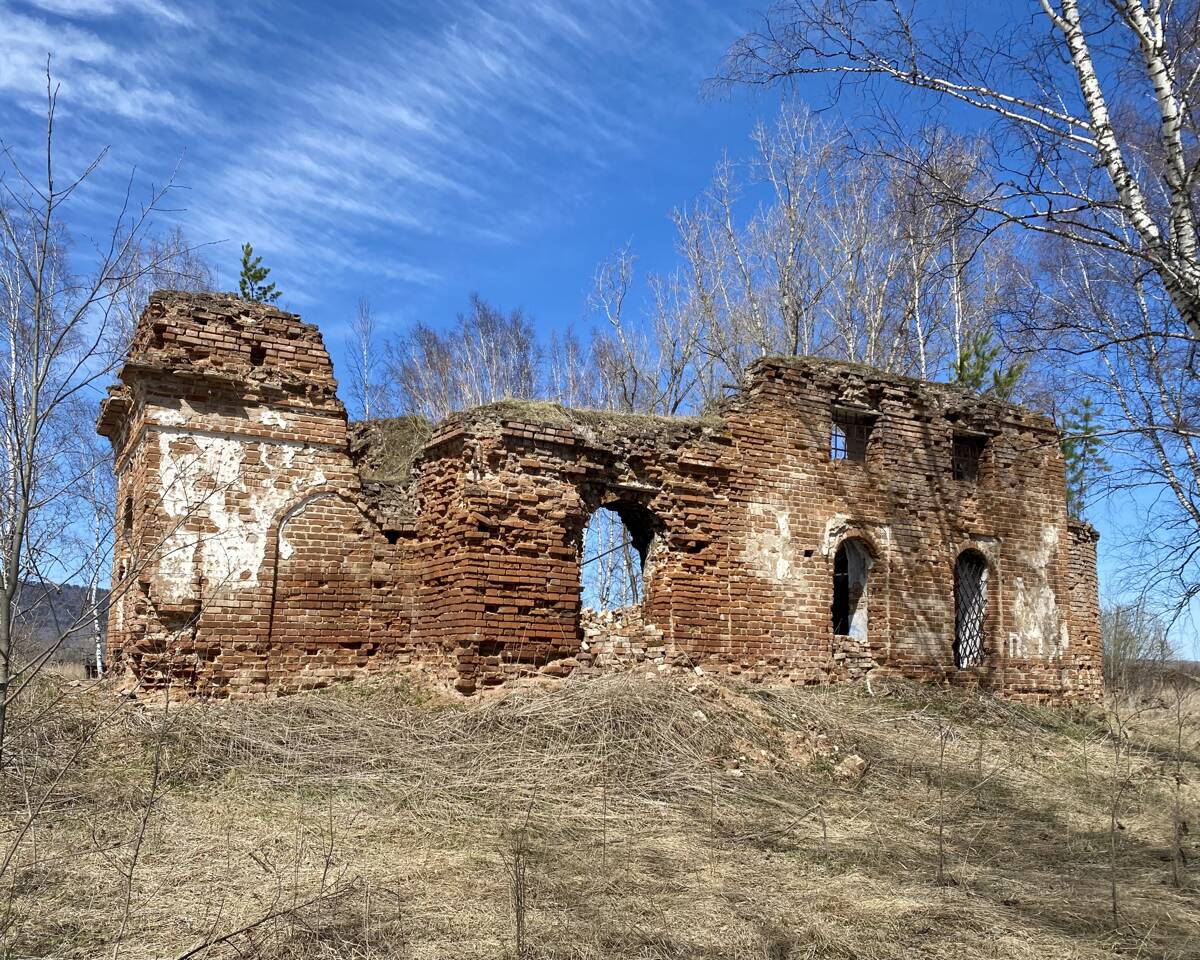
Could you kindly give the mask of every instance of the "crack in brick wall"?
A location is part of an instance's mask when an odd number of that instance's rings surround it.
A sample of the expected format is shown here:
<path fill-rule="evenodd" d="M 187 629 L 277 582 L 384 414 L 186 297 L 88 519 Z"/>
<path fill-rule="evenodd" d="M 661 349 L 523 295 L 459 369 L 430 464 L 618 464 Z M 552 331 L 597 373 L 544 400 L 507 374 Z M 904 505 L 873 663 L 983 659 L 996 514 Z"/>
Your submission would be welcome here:
<path fill-rule="evenodd" d="M 158 292 L 150 299 L 119 380 L 104 403 L 98 428 L 115 446 L 120 516 L 109 636 L 113 661 L 139 684 L 226 697 L 301 689 L 408 665 L 434 671 L 466 693 L 529 674 L 562 675 L 631 666 L 731 673 L 756 681 L 820 683 L 892 674 L 1053 703 L 1094 698 L 1101 684 L 1094 530 L 1068 519 L 1057 433 L 1047 418 L 946 385 L 923 383 L 844 363 L 806 358 L 761 359 L 749 371 L 748 386 L 707 417 L 664 418 L 569 410 L 551 404 L 514 401 L 462 412 L 435 426 L 409 418 L 348 427 L 320 333 L 294 315 L 227 296 Z M 642 603 L 610 615 L 582 610 L 580 553 L 587 520 L 601 507 L 614 509 L 649 539 Z M 976 550 L 988 563 L 983 660 L 968 668 L 954 666 L 954 564 L 964 550 Z M 848 538 L 862 545 L 856 610 L 854 637 L 834 636 L 832 612 L 835 554 Z M 856 411 L 871 426 L 862 460 L 830 459 L 834 411 Z M 953 465 L 956 436 L 982 449 L 974 479 L 956 479 Z"/>

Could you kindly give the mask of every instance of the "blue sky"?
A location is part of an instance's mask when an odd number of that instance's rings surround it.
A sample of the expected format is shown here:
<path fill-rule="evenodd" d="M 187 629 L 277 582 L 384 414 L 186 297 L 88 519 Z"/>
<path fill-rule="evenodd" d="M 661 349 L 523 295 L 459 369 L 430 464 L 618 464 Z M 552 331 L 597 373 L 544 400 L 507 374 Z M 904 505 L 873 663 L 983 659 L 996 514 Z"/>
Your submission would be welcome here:
<path fill-rule="evenodd" d="M 726 143 L 741 148 L 757 113 L 773 109 L 772 99 L 747 97 L 703 102 L 698 93 L 726 47 L 752 19 L 752 14 L 729 15 L 717 4 L 623 0 L 594 4 L 549 0 L 480 3 L 334 4 L 175 5 L 163 0 L 0 1 L 6 57 L 0 67 L 0 114 L 6 138 L 21 143 L 41 102 L 45 51 L 54 50 L 68 160 L 80 163 L 85 146 L 112 144 L 105 175 L 89 195 L 101 211 L 135 164 L 143 177 L 162 182 L 177 164 L 176 218 L 195 241 L 224 241 L 206 251 L 226 288 L 236 283 L 240 243 L 250 239 L 271 269 L 287 304 L 319 324 L 334 348 L 359 295 L 367 295 L 388 325 L 450 320 L 473 289 L 506 306 L 524 306 L 545 326 L 580 320 L 588 281 L 597 262 L 631 239 L 648 268 L 672 251 L 669 211 L 701 190 Z"/>
<path fill-rule="evenodd" d="M 674 235 L 668 213 L 702 191 L 724 149 L 743 154 L 754 122 L 777 111 L 778 94 L 741 92 L 715 98 L 700 95 L 728 44 L 755 23 L 757 4 L 664 0 L 538 0 L 221 4 L 203 0 L 0 0 L 0 136 L 31 159 L 44 102 L 43 64 L 49 50 L 60 89 L 59 162 L 77 170 L 102 145 L 112 149 L 100 173 L 81 196 L 77 234 L 104 225 L 134 166 L 144 191 L 174 174 L 177 186 L 161 224 L 179 223 L 217 268 L 221 287 L 236 286 L 240 243 L 251 240 L 284 293 L 282 304 L 320 325 L 337 362 L 358 296 L 368 296 L 386 329 L 399 330 L 414 322 L 448 323 L 474 290 L 507 308 L 522 306 L 544 327 L 586 326 L 584 301 L 596 263 L 632 242 L 643 274 L 672 266 Z M 1094 512 L 1102 534 L 1102 577 L 1115 584 L 1126 509 L 1114 504 Z M 858 104 L 843 99 L 837 112 L 848 120 Z"/>

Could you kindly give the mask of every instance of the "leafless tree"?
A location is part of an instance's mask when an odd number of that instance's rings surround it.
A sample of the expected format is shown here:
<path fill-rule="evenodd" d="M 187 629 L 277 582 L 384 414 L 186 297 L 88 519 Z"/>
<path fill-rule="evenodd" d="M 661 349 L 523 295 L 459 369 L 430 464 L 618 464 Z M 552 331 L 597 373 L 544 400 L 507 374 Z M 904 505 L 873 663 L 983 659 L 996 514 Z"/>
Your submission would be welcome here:
<path fill-rule="evenodd" d="M 567 407 L 587 408 L 599 406 L 595 356 L 592 346 L 579 338 L 574 329 L 569 327 L 563 331 L 551 330 L 547 355 L 548 398 Z"/>
<path fill-rule="evenodd" d="M 848 129 L 816 120 L 803 108 L 786 103 L 774 124 L 756 128 L 752 157 L 741 164 L 726 157 L 717 167 L 711 186 L 698 200 L 674 214 L 682 266 L 667 278 L 651 278 L 652 322 L 633 323 L 628 306 L 632 258 L 627 250 L 599 270 L 593 303 L 608 333 L 598 339 L 600 372 L 619 408 L 668 411 L 715 402 L 740 383 L 751 360 L 768 355 L 823 355 L 930 378 L 947 378 L 975 336 L 1003 328 L 1016 281 L 1013 246 L 996 243 L 977 253 L 986 230 L 975 211 L 944 201 L 943 180 L 974 196 L 987 194 L 978 145 L 935 129 L 907 145 L 924 165 L 869 158 Z M 647 403 L 662 394 L 673 403 Z"/>
<path fill-rule="evenodd" d="M 856 81 L 886 80 L 977 109 L 991 122 L 996 169 L 1004 174 L 988 197 L 960 197 L 950 181 L 942 183 L 949 198 L 1034 230 L 1109 251 L 1128 260 L 1131 270 L 1152 272 L 1166 291 L 1185 332 L 1200 337 L 1200 261 L 1197 256 L 1197 142 L 1196 87 L 1200 77 L 1200 13 L 1195 0 L 1040 0 L 1024 22 L 1001 19 L 991 34 L 960 11 L 917 1 L 873 3 L 862 0 L 790 0 L 771 7 L 760 29 L 745 36 L 730 49 L 721 73 L 726 81 L 765 84 L 808 75 L 830 76 L 839 88 Z"/>
<path fill-rule="evenodd" d="M 364 296 L 359 298 L 346 346 L 350 369 L 350 395 L 360 419 L 367 420 L 385 414 L 383 407 L 383 387 L 379 376 L 382 363 L 382 347 L 379 327 L 368 299 Z"/>
<path fill-rule="evenodd" d="M 98 463 L 93 451 L 82 450 L 79 423 L 91 421 L 96 387 L 108 378 L 114 361 L 112 341 L 119 337 L 125 296 L 144 279 L 165 266 L 168 255 L 162 247 L 144 246 L 150 219 L 171 184 L 153 191 L 145 205 L 133 205 L 129 189 L 106 236 L 94 241 L 93 269 L 84 276 L 72 269 L 66 221 L 67 207 L 106 156 L 103 151 L 77 176 L 61 178 L 55 160 L 56 86 L 47 70 L 46 127 L 38 166 L 24 166 L 10 146 L 3 147 L 9 173 L 0 184 L 0 439 L 0 745 L 2 750 L 9 706 L 64 638 L 81 624 L 66 624 L 48 648 L 23 655 L 17 650 L 22 609 L 41 599 L 59 583 L 90 576 L 103 567 L 107 545 L 81 538 L 77 530 L 92 526 L 86 494 Z M 94 610 L 80 614 L 91 625 Z"/>
<path fill-rule="evenodd" d="M 836 97 L 848 89 L 898 86 L 930 99 L 975 110 L 986 189 L 969 189 L 937 170 L 933 155 L 911 150 L 912 130 L 880 111 L 875 155 L 902 163 L 931 185 L 940 204 L 965 210 L 991 234 L 1014 224 L 1041 238 L 1042 262 L 1023 272 L 1041 302 L 1025 329 L 1041 352 L 1042 368 L 1058 372 L 1056 405 L 1067 406 L 1081 394 L 1099 399 L 1114 467 L 1106 489 L 1125 497 L 1136 487 L 1145 525 L 1137 532 L 1139 575 L 1178 612 L 1200 591 L 1200 521 L 1196 357 L 1200 342 L 1200 263 L 1197 240 L 1200 127 L 1197 115 L 1197 85 L 1200 81 L 1200 7 L 1195 0 L 1037 0 L 1024 20 L 1000 20 L 992 32 L 956 9 L 918 1 L 869 3 L 864 0 L 792 0 L 772 6 L 759 28 L 733 45 L 721 70 L 723 82 L 769 84 L 800 77 L 826 76 Z"/>
<path fill-rule="evenodd" d="M 398 410 L 439 420 L 457 410 L 510 398 L 530 398 L 540 396 L 542 351 L 531 323 L 519 309 L 506 314 L 473 293 L 469 311 L 459 315 L 453 328 L 445 334 L 419 323 L 388 345 L 388 376 Z"/>
<path fill-rule="evenodd" d="M 1101 399 L 1099 428 L 1110 453 L 1099 491 L 1142 505 L 1126 569 L 1126 579 L 1146 597 L 1180 614 L 1200 591 L 1200 426 L 1200 383 L 1194 373 L 1198 343 L 1180 325 L 1176 308 L 1161 285 L 1145 274 L 1130 273 L 1128 261 L 1104 251 L 1056 241 L 1049 252 L 1042 282 L 1044 301 L 1036 337 L 1052 362 L 1060 360 L 1073 371 L 1074 390 Z"/>
<path fill-rule="evenodd" d="M 1134 692 L 1140 682 L 1149 682 L 1156 679 L 1157 670 L 1174 658 L 1167 636 L 1166 624 L 1143 601 L 1125 604 L 1113 604 L 1102 610 L 1101 625 L 1106 686 L 1124 695 Z"/>
<path fill-rule="evenodd" d="M 117 362 L 125 356 L 134 328 L 153 291 L 160 289 L 169 289 L 196 292 L 210 292 L 216 290 L 217 280 L 215 272 L 203 254 L 204 246 L 192 243 L 182 229 L 177 226 L 161 235 L 143 234 L 130 246 L 126 271 L 128 282 L 113 294 L 114 299 L 109 344 Z"/>
<path fill-rule="evenodd" d="M 591 351 L 595 366 L 599 406 L 621 412 L 666 415 L 679 414 L 694 398 L 696 348 L 699 335 L 696 316 L 682 295 L 677 278 L 649 277 L 650 308 L 648 316 L 630 310 L 636 260 L 628 245 L 597 268 L 587 303 L 590 314 L 600 326 L 593 338 Z"/>

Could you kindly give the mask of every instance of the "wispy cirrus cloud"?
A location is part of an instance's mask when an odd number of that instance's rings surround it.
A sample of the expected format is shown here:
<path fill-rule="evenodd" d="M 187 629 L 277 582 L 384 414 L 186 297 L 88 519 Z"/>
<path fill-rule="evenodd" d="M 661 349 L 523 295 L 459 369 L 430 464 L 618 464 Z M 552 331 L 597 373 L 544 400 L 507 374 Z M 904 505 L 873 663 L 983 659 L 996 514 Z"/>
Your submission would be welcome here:
<path fill-rule="evenodd" d="M 568 213 L 594 174 L 644 142 L 659 83 L 677 83 L 690 66 L 662 44 L 665 29 L 684 21 L 696 35 L 723 27 L 703 4 L 626 0 L 584 5 L 564 0 L 444 0 L 434 4 L 302 5 L 266 2 L 246 9 L 203 0 L 183 5 L 161 0 L 39 0 L 18 4 L 0 0 L 0 39 L 13 54 L 0 65 L 0 94 L 30 114 L 40 109 L 38 86 L 46 52 L 52 50 L 66 105 L 96 132 L 111 136 L 118 161 L 165 171 L 182 155 L 187 210 L 178 217 L 197 241 L 251 239 L 280 272 L 293 278 L 288 288 L 299 304 L 316 302 L 329 288 L 381 277 L 402 285 L 436 285 L 467 252 L 517 242 Z"/>
<path fill-rule="evenodd" d="M 25 13 L 0 3 L 0 36 L 6 53 L 0 60 L 0 93 L 27 111 L 39 113 L 45 109 L 47 65 L 52 70 L 66 110 L 79 114 L 90 114 L 94 123 L 106 118 L 128 121 L 161 123 L 178 128 L 194 120 L 194 108 L 178 89 L 155 82 L 148 71 L 146 58 L 137 49 L 125 49 L 86 26 Z"/>
<path fill-rule="evenodd" d="M 81 18 L 107 17 L 127 12 L 148 14 L 173 23 L 185 24 L 191 21 L 182 8 L 176 8 L 161 0 L 26 0 L 26 5 L 43 11 L 68 17 Z"/>

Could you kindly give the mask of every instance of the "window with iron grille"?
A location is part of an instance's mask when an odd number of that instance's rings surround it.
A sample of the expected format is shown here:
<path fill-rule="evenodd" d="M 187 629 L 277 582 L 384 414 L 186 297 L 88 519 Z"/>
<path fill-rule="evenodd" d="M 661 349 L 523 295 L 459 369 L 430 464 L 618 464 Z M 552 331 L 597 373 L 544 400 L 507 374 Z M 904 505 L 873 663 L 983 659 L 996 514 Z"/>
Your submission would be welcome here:
<path fill-rule="evenodd" d="M 861 412 L 835 408 L 833 412 L 830 451 L 831 460 L 847 460 L 865 462 L 868 444 L 875 417 Z"/>
<path fill-rule="evenodd" d="M 987 607 L 988 564 L 982 554 L 973 550 L 963 551 L 957 559 L 954 570 L 955 622 L 954 654 L 956 666 L 961 668 L 973 666 L 983 661 L 984 653 L 984 629 Z"/>
<path fill-rule="evenodd" d="M 974 482 L 978 480 L 980 462 L 987 441 L 986 437 L 966 435 L 956 435 L 953 440 L 953 473 L 954 479 L 959 481 Z"/>

